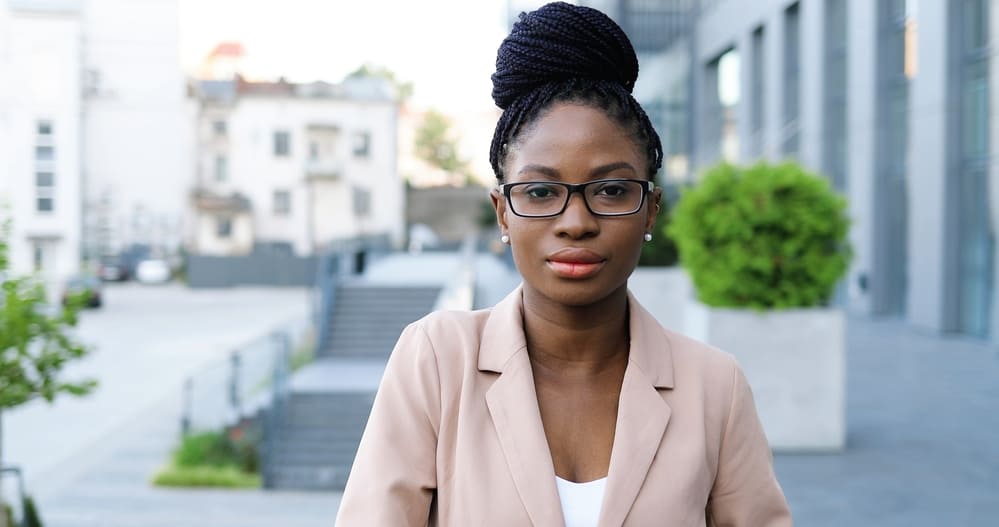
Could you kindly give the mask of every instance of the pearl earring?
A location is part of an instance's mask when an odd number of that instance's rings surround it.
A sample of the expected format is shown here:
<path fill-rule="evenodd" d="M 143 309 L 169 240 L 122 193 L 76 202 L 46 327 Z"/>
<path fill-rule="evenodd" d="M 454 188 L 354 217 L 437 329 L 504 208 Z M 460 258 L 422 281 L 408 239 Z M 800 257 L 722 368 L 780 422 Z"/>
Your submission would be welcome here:
<path fill-rule="evenodd" d="M 509 235 L 505 234 L 503 234 L 500 238 L 501 242 L 505 244 L 509 244 L 510 240 L 510 239 Z"/>
<path fill-rule="evenodd" d="M 644 238 L 645 241 L 648 242 L 652 241 L 653 237 L 651 233 L 645 233 Z"/>

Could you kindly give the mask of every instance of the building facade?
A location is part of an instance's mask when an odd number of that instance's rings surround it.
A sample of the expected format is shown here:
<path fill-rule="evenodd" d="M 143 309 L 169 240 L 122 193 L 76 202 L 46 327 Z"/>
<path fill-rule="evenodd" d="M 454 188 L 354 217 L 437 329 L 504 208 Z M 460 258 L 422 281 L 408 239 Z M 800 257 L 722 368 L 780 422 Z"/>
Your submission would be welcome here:
<path fill-rule="evenodd" d="M 109 254 L 116 254 L 137 245 L 159 253 L 172 254 L 181 246 L 186 203 L 184 192 L 177 189 L 189 187 L 193 176 L 191 120 L 185 97 L 186 85 L 179 54 L 179 0 L 85 0 L 83 55 L 84 100 L 83 138 L 85 197 L 85 257 L 92 259 Z"/>
<path fill-rule="evenodd" d="M 994 108 L 999 100 L 999 7 L 988 0 L 921 1 L 899 0 L 601 0 L 586 3 L 612 14 L 635 41 L 643 71 L 635 95 L 645 105 L 664 139 L 666 180 L 696 180 L 699 170 L 721 159 L 745 163 L 761 159 L 794 159 L 829 178 L 833 186 L 848 197 L 854 258 L 840 300 L 850 309 L 861 314 L 895 317 L 931 331 L 999 339 L 999 314 L 996 306 L 997 259 L 999 130 Z M 661 35 L 649 34 L 648 20 L 657 19 Z"/>
<path fill-rule="evenodd" d="M 10 245 L 11 271 L 16 274 L 36 273 L 51 285 L 78 270 L 82 236 L 81 126 L 80 75 L 81 68 L 82 6 L 81 1 L 63 0 L 43 3 L 10 0 L 0 3 L 0 78 L 4 79 L 0 84 L 0 220 L 11 220 Z"/>
<path fill-rule="evenodd" d="M 7 201 L 12 224 L 11 247 L 12 269 L 17 274 L 37 272 L 56 282 L 107 255 L 115 255 L 130 246 L 139 245 L 168 254 L 180 247 L 185 203 L 183 192 L 175 191 L 193 177 L 191 118 L 185 111 L 185 85 L 178 54 L 177 0 L 151 0 L 140 2 L 121 0 L 0 0 L 0 85 L 0 199 Z"/>
<path fill-rule="evenodd" d="M 237 79 L 200 81 L 191 87 L 196 104 L 196 180 L 191 193 L 191 218 L 187 244 L 191 253 L 209 255 L 247 255 L 257 244 L 288 245 L 297 255 L 306 256 L 337 241 L 386 235 L 398 247 L 405 235 L 404 185 L 397 172 L 397 106 L 389 86 L 375 79 L 352 79 L 341 84 L 270 82 L 250 82 Z"/>

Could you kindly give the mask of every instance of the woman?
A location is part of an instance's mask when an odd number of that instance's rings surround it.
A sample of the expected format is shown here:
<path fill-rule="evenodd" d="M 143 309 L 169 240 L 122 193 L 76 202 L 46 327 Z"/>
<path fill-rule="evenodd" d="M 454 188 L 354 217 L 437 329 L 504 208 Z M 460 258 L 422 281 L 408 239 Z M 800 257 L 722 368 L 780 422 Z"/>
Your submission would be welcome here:
<path fill-rule="evenodd" d="M 662 160 L 661 144 L 644 111 L 630 95 L 638 70 L 635 54 L 623 31 L 601 12 L 558 2 L 522 16 L 498 51 L 493 96 L 504 112 L 494 136 L 491 160 L 499 185 L 491 194 L 504 243 L 509 243 L 524 283 L 490 311 L 434 313 L 405 329 L 388 364 L 341 503 L 337 526 L 672 526 L 790 526 L 789 510 L 773 472 L 771 455 L 744 376 L 730 356 L 665 329 L 628 294 L 627 280 L 637 263 L 643 241 L 650 241 L 661 195 L 651 182 Z"/>

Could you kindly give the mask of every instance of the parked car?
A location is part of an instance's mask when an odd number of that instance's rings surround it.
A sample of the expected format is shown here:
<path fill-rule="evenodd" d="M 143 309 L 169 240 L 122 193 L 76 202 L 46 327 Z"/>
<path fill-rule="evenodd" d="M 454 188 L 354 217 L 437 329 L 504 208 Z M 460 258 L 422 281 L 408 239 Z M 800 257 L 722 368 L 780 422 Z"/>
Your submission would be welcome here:
<path fill-rule="evenodd" d="M 136 266 L 135 277 L 138 282 L 148 284 L 159 284 L 168 282 L 171 277 L 171 271 L 169 265 L 165 260 L 157 259 L 148 259 L 142 261 Z"/>
<path fill-rule="evenodd" d="M 67 304 L 71 297 L 79 295 L 84 295 L 84 307 L 97 308 L 103 305 L 102 287 L 101 281 L 97 276 L 90 274 L 80 274 L 72 277 L 66 282 L 61 298 L 63 305 Z"/>
<path fill-rule="evenodd" d="M 124 281 L 129 279 L 129 268 L 122 259 L 110 258 L 102 261 L 98 269 L 98 274 L 101 280 L 112 282 Z"/>

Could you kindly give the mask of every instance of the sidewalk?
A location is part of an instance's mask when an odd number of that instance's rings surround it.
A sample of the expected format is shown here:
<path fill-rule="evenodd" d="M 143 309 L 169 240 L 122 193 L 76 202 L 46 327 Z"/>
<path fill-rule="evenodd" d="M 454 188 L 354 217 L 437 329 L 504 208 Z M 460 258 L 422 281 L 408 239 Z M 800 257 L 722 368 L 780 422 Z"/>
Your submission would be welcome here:
<path fill-rule="evenodd" d="M 340 495 L 332 493 L 268 492 L 257 490 L 178 490 L 153 487 L 149 482 L 159 466 L 165 462 L 179 435 L 178 405 L 168 401 L 150 410 L 145 417 L 96 446 L 85 459 L 79 460 L 72 483 L 63 488 L 37 497 L 43 521 L 47 527 L 326 527 L 333 525 Z"/>
<path fill-rule="evenodd" d="M 868 525 L 881 527 L 960 526 L 996 525 L 999 517 L 999 353 L 979 342 L 924 336 L 898 323 L 850 318 L 848 340 L 848 448 L 839 455 L 783 455 L 775 458 L 776 471 L 792 508 L 796 525 L 811 527 Z"/>
<path fill-rule="evenodd" d="M 982 343 L 923 336 L 896 322 L 876 322 L 852 318 L 849 323 L 848 406 L 849 437 L 847 451 L 838 455 L 778 455 L 774 463 L 799 527 L 867 526 L 894 527 L 993 525 L 999 516 L 999 354 Z M 43 519 L 49 527 L 249 527 L 260 526 L 307 527 L 332 525 L 339 498 L 337 493 L 267 493 L 260 491 L 174 491 L 153 488 L 146 483 L 167 454 L 177 433 L 176 405 L 164 404 L 96 450 L 72 485 L 62 491 L 39 497 Z"/>

